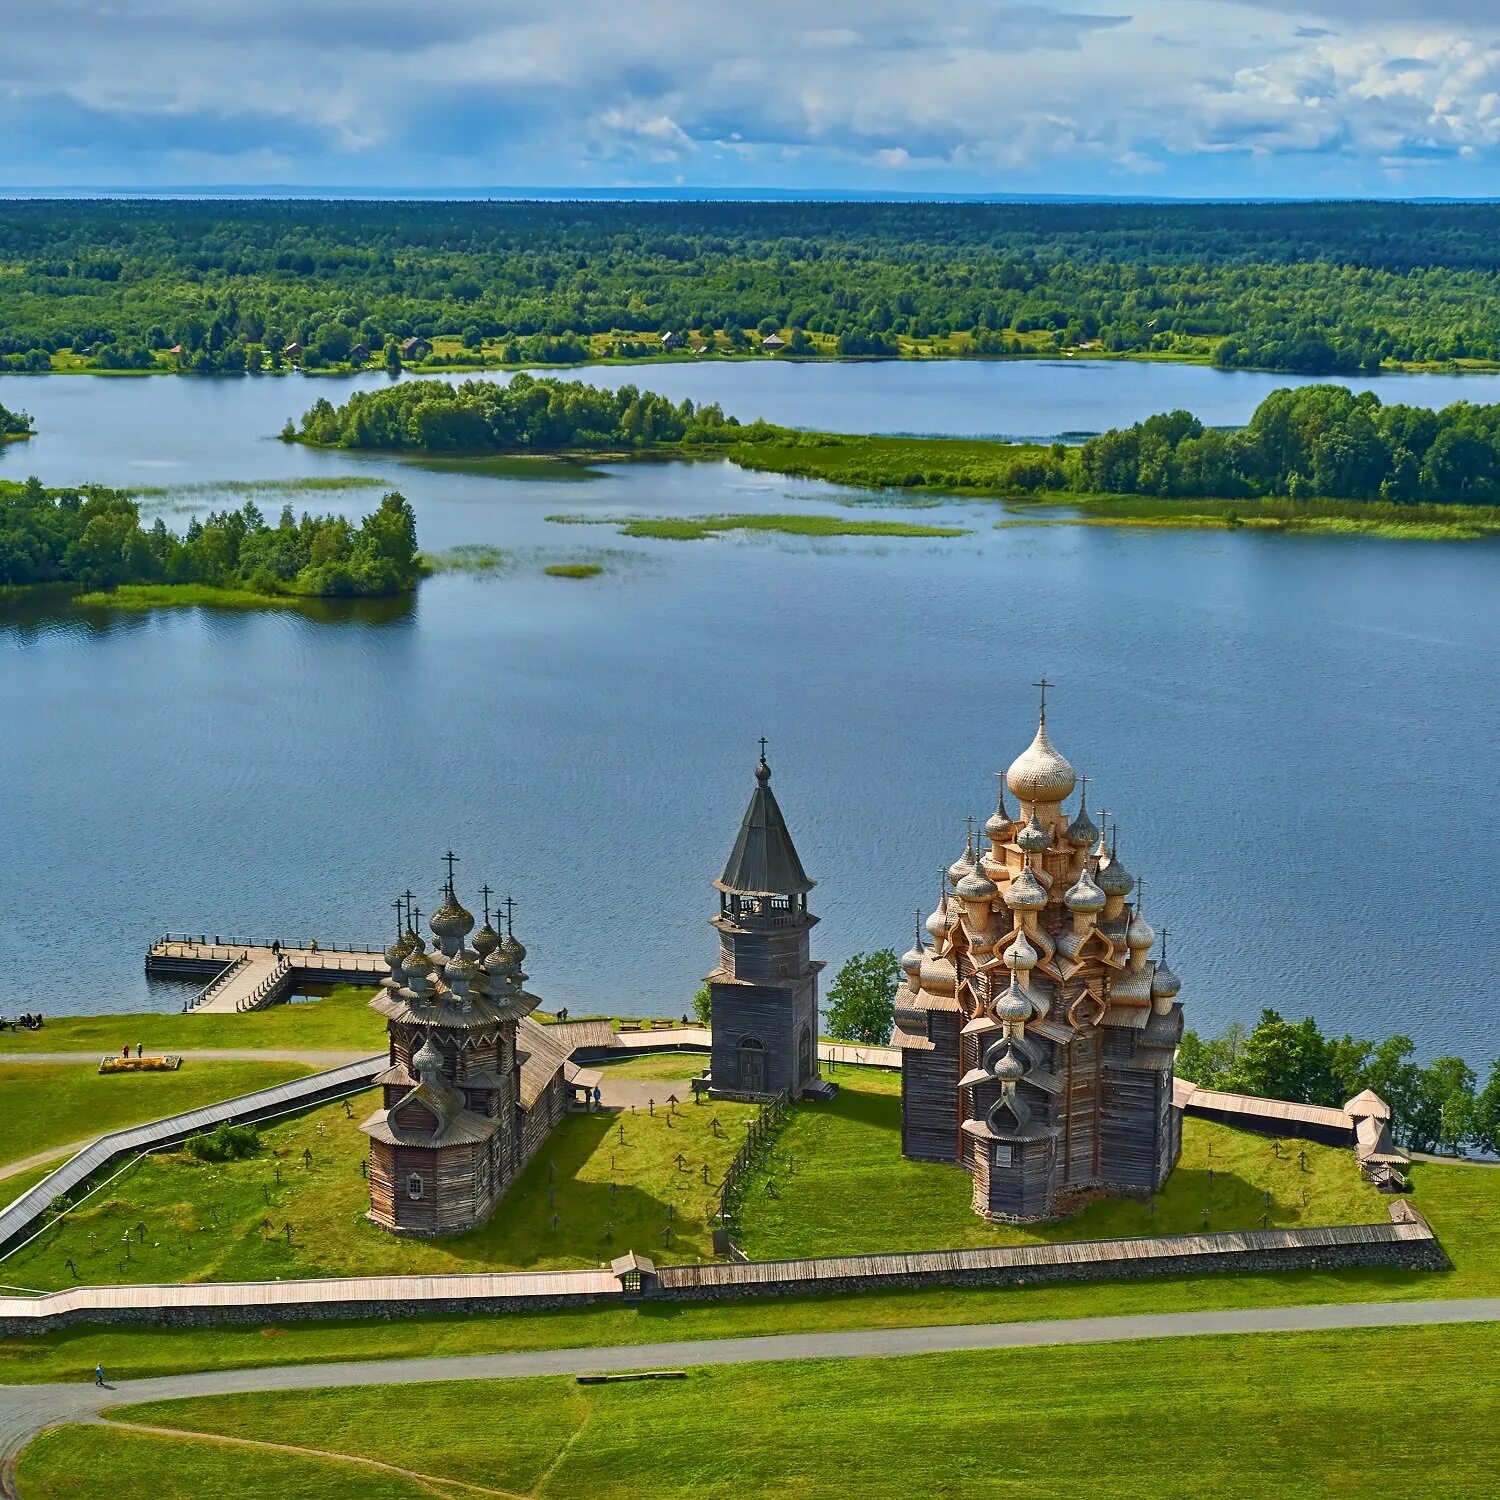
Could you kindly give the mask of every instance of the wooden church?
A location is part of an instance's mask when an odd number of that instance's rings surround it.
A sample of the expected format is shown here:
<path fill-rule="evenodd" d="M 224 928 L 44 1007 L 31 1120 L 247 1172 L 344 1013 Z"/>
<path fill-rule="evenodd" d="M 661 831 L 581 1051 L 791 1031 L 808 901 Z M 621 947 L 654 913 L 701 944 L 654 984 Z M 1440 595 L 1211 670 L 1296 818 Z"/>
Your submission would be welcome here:
<path fill-rule="evenodd" d="M 417 1236 L 457 1233 L 485 1221 L 511 1182 L 569 1107 L 573 1093 L 567 1049 L 530 1015 L 540 1002 L 524 989 L 524 946 L 515 938 L 508 913 L 504 938 L 491 924 L 487 898 L 484 925 L 474 933 L 474 918 L 455 898 L 451 857 L 441 905 L 429 921 L 434 940 L 430 951 L 417 930 L 419 913 L 398 914 L 398 938 L 385 953 L 391 972 L 371 1006 L 387 1018 L 389 1065 L 374 1081 L 383 1089 L 383 1104 L 361 1127 L 369 1139 L 370 1219 L 393 1232 Z"/>
<path fill-rule="evenodd" d="M 904 976 L 896 995 L 894 1043 L 902 1049 L 902 1152 L 909 1158 L 962 1164 L 973 1176 L 973 1209 L 986 1218 L 1011 1222 L 1042 1220 L 1068 1212 L 1096 1193 L 1146 1194 L 1160 1188 L 1181 1153 L 1181 1115 L 1173 1104 L 1173 1062 L 1183 1025 L 1178 980 L 1162 957 L 1152 960 L 1158 937 L 1144 916 L 1139 886 L 1120 859 L 1117 840 L 1091 820 L 1083 794 L 1071 816 L 1063 806 L 1078 784 L 1074 769 L 1048 738 L 1044 682 L 1036 737 L 1006 771 L 996 811 L 942 879 L 938 904 L 901 963 Z M 1006 787 L 1020 804 L 1014 816 L 1005 807 Z"/>

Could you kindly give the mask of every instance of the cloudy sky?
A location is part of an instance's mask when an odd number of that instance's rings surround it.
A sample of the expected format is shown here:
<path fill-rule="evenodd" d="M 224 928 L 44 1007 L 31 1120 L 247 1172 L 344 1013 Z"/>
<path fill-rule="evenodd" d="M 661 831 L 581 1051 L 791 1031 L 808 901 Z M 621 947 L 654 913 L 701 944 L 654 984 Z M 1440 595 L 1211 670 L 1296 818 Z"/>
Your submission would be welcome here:
<path fill-rule="evenodd" d="M 143 0 L 6 0 L 0 8 L 0 187 L 306 184 L 355 188 L 521 186 L 758 188 L 1178 195 L 1500 195 L 1500 4 L 1495 0 L 803 0 Z"/>

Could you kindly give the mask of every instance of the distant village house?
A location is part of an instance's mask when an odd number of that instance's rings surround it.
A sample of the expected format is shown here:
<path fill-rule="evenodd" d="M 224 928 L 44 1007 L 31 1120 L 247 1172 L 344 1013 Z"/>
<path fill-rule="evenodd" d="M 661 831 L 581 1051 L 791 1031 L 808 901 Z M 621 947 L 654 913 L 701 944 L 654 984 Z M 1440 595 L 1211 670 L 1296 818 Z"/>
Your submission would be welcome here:
<path fill-rule="evenodd" d="M 774 352 L 787 348 L 787 342 L 779 334 L 773 333 L 762 340 L 762 349 L 767 351 Z"/>
<path fill-rule="evenodd" d="M 410 360 L 422 359 L 432 353 L 432 344 L 422 337 L 412 337 L 403 342 L 401 346 L 401 352 L 403 359 Z"/>

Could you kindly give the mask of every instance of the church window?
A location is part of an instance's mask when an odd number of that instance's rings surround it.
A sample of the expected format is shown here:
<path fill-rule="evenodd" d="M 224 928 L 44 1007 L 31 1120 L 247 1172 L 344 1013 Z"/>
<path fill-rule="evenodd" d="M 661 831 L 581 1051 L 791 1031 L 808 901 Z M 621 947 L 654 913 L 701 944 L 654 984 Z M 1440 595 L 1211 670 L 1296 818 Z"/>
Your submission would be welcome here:
<path fill-rule="evenodd" d="M 420 1200 L 423 1195 L 423 1179 L 420 1173 L 413 1172 L 408 1175 L 407 1190 L 408 1197 L 412 1200 Z"/>

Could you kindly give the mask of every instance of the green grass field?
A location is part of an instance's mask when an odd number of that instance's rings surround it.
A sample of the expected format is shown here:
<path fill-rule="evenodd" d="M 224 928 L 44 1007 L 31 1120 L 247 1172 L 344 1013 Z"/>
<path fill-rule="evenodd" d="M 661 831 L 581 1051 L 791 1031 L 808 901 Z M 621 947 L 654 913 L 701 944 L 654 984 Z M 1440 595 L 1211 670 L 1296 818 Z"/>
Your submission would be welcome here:
<path fill-rule="evenodd" d="M 1492 1324 L 1317 1334 L 1269 1334 L 865 1360 L 796 1362 L 693 1370 L 684 1381 L 581 1387 L 564 1378 L 241 1395 L 120 1407 L 111 1420 L 182 1432 L 178 1437 L 102 1426 L 63 1427 L 43 1436 L 22 1454 L 18 1482 L 23 1499 L 191 1500 L 222 1492 L 247 1500 L 320 1500 L 324 1497 L 490 1494 L 625 1500 L 782 1494 L 812 1500 L 857 1494 L 870 1497 L 1075 1495 L 1107 1500 L 1176 1495 L 1191 1500 L 1344 1500 L 1398 1492 L 1417 1500 L 1489 1494 L 1500 1455 L 1500 1384 L 1473 1378 L 1500 1357 L 1500 1335 Z"/>
<path fill-rule="evenodd" d="M 309 1068 L 286 1062 L 256 1062 L 188 1061 L 179 1071 L 100 1076 L 93 1064 L 0 1063 L 0 1150 L 9 1162 L 129 1125 L 151 1120 L 264 1088 L 310 1072 Z"/>
<path fill-rule="evenodd" d="M 96 1051 L 101 1056 L 140 1043 L 153 1052 L 199 1049 L 252 1049 L 367 1050 L 372 1054 L 385 1050 L 385 1020 L 368 1008 L 373 989 L 342 986 L 323 999 L 299 1001 L 243 1014 L 128 1013 L 120 1015 L 49 1018 L 40 1030 L 0 1031 L 0 1058 L 6 1053 Z"/>
<path fill-rule="evenodd" d="M 1385 1221 L 1387 1202 L 1361 1179 L 1350 1150 L 1297 1142 L 1277 1144 L 1265 1137 L 1194 1119 L 1185 1120 L 1183 1157 L 1152 1208 L 1123 1198 L 1100 1200 L 1060 1223 L 1027 1227 L 994 1226 L 972 1214 L 970 1176 L 956 1167 L 903 1160 L 900 1154 L 900 1077 L 880 1070 L 842 1067 L 830 1074 L 841 1090 L 829 1105 L 798 1105 L 770 1160 L 746 1189 L 738 1230 L 739 1244 L 752 1259 L 875 1253 L 888 1250 L 950 1249 L 1059 1240 L 1195 1232 L 1203 1228 L 1206 1207 L 1210 1229 L 1259 1228 L 1263 1212 L 1275 1226 Z"/>
<path fill-rule="evenodd" d="M 630 1248 L 667 1260 L 692 1260 L 712 1255 L 706 1210 L 755 1110 L 746 1104 L 684 1105 L 669 1126 L 667 1111 L 566 1116 L 508 1194 L 503 1208 L 478 1230 L 433 1241 L 399 1239 L 367 1222 L 368 1188 L 360 1169 L 369 1143 L 358 1127 L 379 1102 L 373 1090 L 350 1101 L 324 1106 L 265 1130 L 261 1154 L 239 1162 L 207 1165 L 179 1152 L 145 1158 L 96 1199 L 2 1262 L 5 1281 L 42 1290 L 71 1285 L 70 1257 L 84 1282 L 195 1281 L 592 1267 Z M 142 1223 L 148 1231 L 125 1258 L 121 1238 Z"/>

